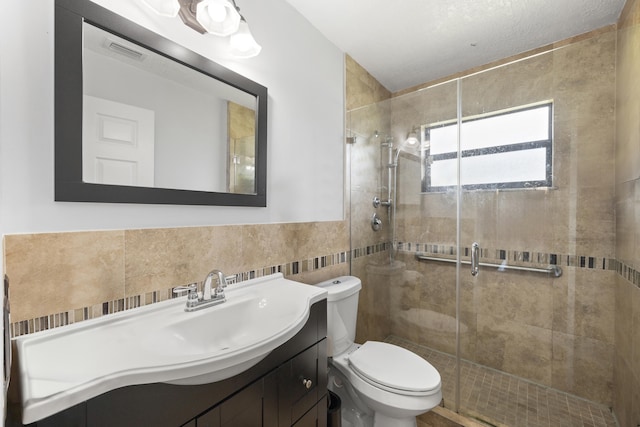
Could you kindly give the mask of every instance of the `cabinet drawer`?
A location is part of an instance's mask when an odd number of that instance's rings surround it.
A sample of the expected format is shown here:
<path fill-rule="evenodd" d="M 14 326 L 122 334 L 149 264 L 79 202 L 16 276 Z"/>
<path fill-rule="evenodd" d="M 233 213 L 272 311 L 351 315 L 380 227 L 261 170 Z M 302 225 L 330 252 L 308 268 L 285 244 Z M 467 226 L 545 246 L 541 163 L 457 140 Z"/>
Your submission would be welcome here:
<path fill-rule="evenodd" d="M 292 401 L 294 405 L 308 397 L 313 397 L 313 399 L 308 407 L 304 408 L 303 413 L 316 402 L 318 397 L 317 393 L 318 377 L 318 351 L 317 346 L 313 346 L 298 355 L 291 360 L 291 368 L 290 389 Z"/>
<path fill-rule="evenodd" d="M 298 420 L 310 410 L 326 392 L 326 379 L 322 378 L 323 372 L 326 377 L 326 370 L 319 365 L 321 351 L 321 345 L 325 344 L 324 340 L 297 355 L 279 369 L 279 393 L 281 400 L 281 411 L 282 417 L 280 425 L 289 426 Z M 326 363 L 326 355 L 322 363 Z"/>

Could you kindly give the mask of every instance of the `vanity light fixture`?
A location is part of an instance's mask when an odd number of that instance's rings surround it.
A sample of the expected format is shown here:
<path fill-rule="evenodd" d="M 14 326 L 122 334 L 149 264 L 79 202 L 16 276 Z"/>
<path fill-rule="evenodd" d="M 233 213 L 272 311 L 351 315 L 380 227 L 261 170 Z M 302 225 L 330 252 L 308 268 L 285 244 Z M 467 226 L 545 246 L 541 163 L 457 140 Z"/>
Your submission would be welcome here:
<path fill-rule="evenodd" d="M 237 32 L 240 24 L 241 17 L 235 5 L 227 0 L 202 0 L 196 4 L 196 18 L 198 23 L 205 29 L 207 33 L 223 37 L 229 36 Z"/>
<path fill-rule="evenodd" d="M 256 42 L 251 33 L 248 25 L 244 17 L 241 17 L 239 28 L 235 33 L 231 35 L 229 41 L 231 54 L 238 58 L 250 58 L 258 55 L 261 50 L 261 46 Z"/>
<path fill-rule="evenodd" d="M 251 33 L 245 19 L 240 13 L 240 9 L 234 0 L 141 0 L 145 5 L 161 16 L 170 17 L 180 16 L 185 25 L 202 34 L 210 34 L 222 37 L 229 37 L 230 53 L 236 58 L 249 58 L 258 55 L 262 47 L 256 42 Z"/>

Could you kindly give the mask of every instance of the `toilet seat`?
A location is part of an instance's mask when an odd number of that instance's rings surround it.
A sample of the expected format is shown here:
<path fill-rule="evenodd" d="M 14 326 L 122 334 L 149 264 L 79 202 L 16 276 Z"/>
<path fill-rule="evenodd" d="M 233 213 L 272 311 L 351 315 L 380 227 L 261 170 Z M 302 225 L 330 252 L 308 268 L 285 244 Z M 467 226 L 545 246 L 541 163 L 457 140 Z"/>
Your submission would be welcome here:
<path fill-rule="evenodd" d="M 391 344 L 373 341 L 368 341 L 347 356 L 349 365 L 355 373 L 365 381 L 374 386 L 393 393 L 410 396 L 424 396 L 439 392 L 441 387 L 441 379 L 437 370 L 423 358 L 403 348 Z"/>

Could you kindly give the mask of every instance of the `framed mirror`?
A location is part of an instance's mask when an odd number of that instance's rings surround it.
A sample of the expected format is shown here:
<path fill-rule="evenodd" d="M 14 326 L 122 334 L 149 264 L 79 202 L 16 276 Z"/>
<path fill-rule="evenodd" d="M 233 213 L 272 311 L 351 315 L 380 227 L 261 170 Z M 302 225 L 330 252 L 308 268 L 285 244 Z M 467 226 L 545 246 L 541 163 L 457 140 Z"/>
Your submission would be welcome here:
<path fill-rule="evenodd" d="M 244 206 L 266 206 L 267 88 L 258 84 L 87 0 L 56 0 L 55 21 L 55 201 Z"/>

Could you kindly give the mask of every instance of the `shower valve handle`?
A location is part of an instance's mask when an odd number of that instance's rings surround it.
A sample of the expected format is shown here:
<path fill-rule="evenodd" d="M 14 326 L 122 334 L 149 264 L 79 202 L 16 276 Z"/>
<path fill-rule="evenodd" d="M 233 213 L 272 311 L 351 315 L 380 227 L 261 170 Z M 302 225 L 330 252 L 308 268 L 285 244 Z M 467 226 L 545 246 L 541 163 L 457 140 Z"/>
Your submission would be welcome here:
<path fill-rule="evenodd" d="M 374 232 L 375 231 L 380 231 L 382 227 L 382 221 L 378 216 L 376 213 L 374 213 L 371 218 L 371 226 Z"/>
<path fill-rule="evenodd" d="M 382 200 L 377 196 L 375 196 L 372 202 L 373 207 L 376 208 L 377 208 L 382 205 L 383 206 L 390 207 L 392 204 L 391 200 Z"/>

